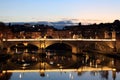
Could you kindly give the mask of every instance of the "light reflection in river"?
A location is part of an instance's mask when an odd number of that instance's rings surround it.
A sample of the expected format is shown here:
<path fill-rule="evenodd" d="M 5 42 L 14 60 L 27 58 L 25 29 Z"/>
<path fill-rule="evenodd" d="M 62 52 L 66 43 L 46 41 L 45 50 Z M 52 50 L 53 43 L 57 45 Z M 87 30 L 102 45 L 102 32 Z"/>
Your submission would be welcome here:
<path fill-rule="evenodd" d="M 95 72 L 80 72 L 82 73 L 74 72 L 45 72 L 45 75 L 43 76 L 41 76 L 41 74 L 37 72 L 21 73 L 22 72 L 18 73 L 20 72 L 15 73 L 17 72 L 12 73 L 12 74 L 9 80 L 119 80 L 120 78 L 120 73 L 118 73 L 117 72 L 116 77 L 114 77 L 112 71 L 97 71 Z"/>
<path fill-rule="evenodd" d="M 98 53 L 89 53 L 87 52 L 79 55 L 65 54 L 59 55 L 55 54 L 55 55 L 37 54 L 32 53 L 32 54 L 25 52 L 26 53 L 18 54 L 13 54 L 11 58 L 10 58 L 4 62 L 4 61 L 0 63 L 1 71 L 0 76 L 0 80 L 41 80 L 39 79 L 46 80 L 118 80 L 120 79 L 120 75 L 119 70 L 120 72 L 119 64 L 120 66 L 120 60 L 113 58 L 108 57 L 103 55 L 99 55 Z M 32 71 L 33 69 L 33 73 Z M 17 71 L 14 71 L 15 70 Z M 38 71 L 35 71 L 36 70 Z"/>

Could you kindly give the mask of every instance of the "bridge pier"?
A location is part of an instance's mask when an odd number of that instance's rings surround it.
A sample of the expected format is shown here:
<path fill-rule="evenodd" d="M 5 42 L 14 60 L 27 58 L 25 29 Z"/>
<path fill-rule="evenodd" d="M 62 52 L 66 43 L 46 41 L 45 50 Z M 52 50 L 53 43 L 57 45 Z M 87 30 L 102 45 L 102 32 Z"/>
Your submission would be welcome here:
<path fill-rule="evenodd" d="M 72 46 L 72 53 L 74 54 L 78 54 L 82 52 L 82 49 L 81 49 L 79 44 L 76 44 L 76 46 Z"/>
<path fill-rule="evenodd" d="M 112 39 L 116 39 L 116 31 L 114 31 L 116 30 L 112 31 Z M 116 43 L 116 41 L 114 41 L 113 45 L 114 47 L 113 52 L 117 52 Z"/>
<path fill-rule="evenodd" d="M 4 43 L 0 38 L 0 48 L 3 49 L 4 47 Z"/>
<path fill-rule="evenodd" d="M 10 47 L 7 48 L 7 53 L 10 53 L 11 49 L 10 51 Z"/>
<path fill-rule="evenodd" d="M 38 43 L 39 46 L 37 46 L 38 48 L 38 53 L 40 54 L 41 53 L 45 53 L 46 44 L 45 40 L 43 41 L 39 41 L 39 45 Z"/>
<path fill-rule="evenodd" d="M 76 47 L 73 47 L 72 49 L 72 53 L 77 54 L 78 52 Z"/>
<path fill-rule="evenodd" d="M 113 52 L 117 52 L 116 44 L 116 40 L 113 44 L 114 48 L 113 47 Z"/>

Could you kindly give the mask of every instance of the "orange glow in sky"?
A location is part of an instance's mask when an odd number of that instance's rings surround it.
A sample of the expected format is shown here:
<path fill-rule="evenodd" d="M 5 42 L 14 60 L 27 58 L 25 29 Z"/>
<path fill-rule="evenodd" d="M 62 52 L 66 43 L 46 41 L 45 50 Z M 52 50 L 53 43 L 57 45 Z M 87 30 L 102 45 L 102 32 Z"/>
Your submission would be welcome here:
<path fill-rule="evenodd" d="M 88 23 L 112 22 L 116 19 L 119 19 L 120 17 L 120 0 L 1 0 L 0 3 L 0 21 L 5 22 L 22 22 L 39 21 L 51 21 L 68 20 L 73 20 L 77 22 Z"/>

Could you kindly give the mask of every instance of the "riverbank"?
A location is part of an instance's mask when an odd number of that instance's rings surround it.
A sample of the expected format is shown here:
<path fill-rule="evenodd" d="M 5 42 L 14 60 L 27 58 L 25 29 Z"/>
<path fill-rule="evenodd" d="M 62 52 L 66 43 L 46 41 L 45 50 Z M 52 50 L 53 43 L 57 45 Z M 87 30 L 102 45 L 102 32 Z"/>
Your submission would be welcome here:
<path fill-rule="evenodd" d="M 107 52 L 97 51 L 89 51 L 92 52 L 104 55 L 110 57 L 120 59 L 120 53 L 116 52 L 106 53 Z"/>
<path fill-rule="evenodd" d="M 108 54 L 103 54 L 109 57 L 111 57 L 115 58 L 120 59 L 120 54 L 118 53 L 106 53 Z"/>

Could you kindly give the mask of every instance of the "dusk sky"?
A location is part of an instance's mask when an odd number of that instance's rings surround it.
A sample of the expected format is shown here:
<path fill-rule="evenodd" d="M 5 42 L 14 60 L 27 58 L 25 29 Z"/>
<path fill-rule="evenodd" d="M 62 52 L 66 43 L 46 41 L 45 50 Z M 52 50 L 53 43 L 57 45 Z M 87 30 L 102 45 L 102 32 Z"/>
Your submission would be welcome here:
<path fill-rule="evenodd" d="M 116 19 L 120 19 L 120 0 L 0 0 L 0 21 L 5 22 L 22 22 L 39 21 L 51 21 L 68 20 L 72 20 L 77 22 L 90 23 L 110 22 L 112 22 Z"/>

